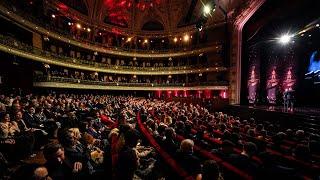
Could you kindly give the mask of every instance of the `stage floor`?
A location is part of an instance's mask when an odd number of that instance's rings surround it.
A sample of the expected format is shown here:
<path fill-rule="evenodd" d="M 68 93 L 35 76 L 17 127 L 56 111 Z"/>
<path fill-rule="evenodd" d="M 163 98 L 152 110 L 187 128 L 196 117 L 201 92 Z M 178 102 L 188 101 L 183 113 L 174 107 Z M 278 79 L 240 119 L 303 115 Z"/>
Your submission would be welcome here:
<path fill-rule="evenodd" d="M 275 107 L 262 105 L 256 106 L 252 106 L 238 105 L 234 105 L 232 106 L 238 107 L 251 109 L 262 110 L 272 112 L 278 112 L 290 114 L 295 115 L 302 115 L 311 116 L 320 117 L 320 108 L 300 107 L 296 107 L 292 110 L 294 111 L 285 111 L 285 108 L 282 106 L 273 106 Z"/>
<path fill-rule="evenodd" d="M 252 117 L 259 121 L 267 121 L 272 122 L 276 124 L 282 124 L 282 127 L 285 127 L 294 129 L 298 128 L 307 130 L 314 133 L 319 133 L 320 129 L 320 108 L 316 108 L 300 107 L 294 108 L 294 111 L 290 111 L 288 112 L 284 111 L 284 107 L 280 106 L 273 107 L 265 106 L 255 106 L 235 105 L 231 105 L 226 109 L 228 114 L 240 117 L 242 119 L 248 119 Z"/>

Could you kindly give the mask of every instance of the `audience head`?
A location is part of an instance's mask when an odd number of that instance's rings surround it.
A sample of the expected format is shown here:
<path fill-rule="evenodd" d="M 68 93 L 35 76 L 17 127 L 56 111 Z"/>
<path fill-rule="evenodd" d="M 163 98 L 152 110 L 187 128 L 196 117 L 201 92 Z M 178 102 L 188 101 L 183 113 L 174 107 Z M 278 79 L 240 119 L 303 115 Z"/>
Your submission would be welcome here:
<path fill-rule="evenodd" d="M 194 144 L 193 140 L 189 139 L 186 139 L 182 141 L 180 145 L 180 150 L 185 153 L 193 153 L 193 150 Z"/>
<path fill-rule="evenodd" d="M 33 177 L 34 180 L 51 180 L 53 179 L 49 176 L 48 171 L 46 167 L 40 166 L 42 167 L 39 167 L 34 170 Z"/>
<path fill-rule="evenodd" d="M 256 144 L 255 144 L 251 142 L 248 142 L 244 144 L 243 147 L 243 154 L 247 155 L 248 157 L 252 157 L 257 152 L 257 148 Z"/>
<path fill-rule="evenodd" d="M 23 116 L 21 111 L 17 111 L 15 114 L 15 120 L 19 121 L 20 120 L 21 120 Z"/>
<path fill-rule="evenodd" d="M 176 136 L 175 131 L 172 127 L 169 127 L 165 129 L 165 135 L 166 139 L 170 139 L 171 140 L 175 139 Z"/>
<path fill-rule="evenodd" d="M 232 142 L 228 140 L 224 140 L 222 143 L 221 148 L 223 152 L 223 153 L 228 154 L 230 154 L 234 152 L 233 149 L 235 146 L 236 145 Z"/>
<path fill-rule="evenodd" d="M 137 131 L 133 129 L 131 129 L 127 131 L 124 133 L 125 145 L 128 147 L 132 147 L 130 148 L 136 147 L 136 146 L 138 143 L 139 137 Z"/>
<path fill-rule="evenodd" d="M 4 113 L 6 114 L 1 115 L 1 122 L 9 122 L 10 120 L 10 115 L 8 113 Z"/>
<path fill-rule="evenodd" d="M 307 146 L 303 144 L 298 144 L 294 150 L 293 151 L 294 156 L 298 159 L 304 160 L 308 161 L 310 158 L 310 148 Z"/>
<path fill-rule="evenodd" d="M 63 147 L 60 144 L 56 143 L 50 143 L 44 147 L 43 153 L 46 160 L 50 163 L 56 163 L 60 164 L 65 160 L 65 156 Z"/>
<path fill-rule="evenodd" d="M 208 160 L 204 162 L 203 167 L 202 176 L 202 180 L 219 180 L 220 178 L 221 173 L 220 172 L 218 164 L 217 165 L 216 161 L 212 160 Z"/>

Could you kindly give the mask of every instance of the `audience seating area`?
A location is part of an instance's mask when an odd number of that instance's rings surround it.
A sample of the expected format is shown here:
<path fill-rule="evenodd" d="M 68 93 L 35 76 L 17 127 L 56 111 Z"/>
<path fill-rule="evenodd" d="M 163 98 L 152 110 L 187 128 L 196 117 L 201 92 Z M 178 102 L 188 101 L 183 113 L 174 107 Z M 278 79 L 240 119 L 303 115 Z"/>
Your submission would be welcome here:
<path fill-rule="evenodd" d="M 219 112 L 210 112 L 205 108 L 198 105 L 152 99 L 99 95 L 52 94 L 48 95 L 35 95 L 31 94 L 20 96 L 10 95 L 0 95 L 1 107 L 1 177 L 8 179 L 18 179 L 22 177 L 29 179 L 40 179 L 44 177 L 50 177 L 54 179 L 83 178 L 150 179 L 209 179 L 269 179 L 273 177 L 278 177 L 282 179 L 317 179 L 320 168 L 319 159 L 319 136 L 299 129 L 288 129 L 284 132 L 272 124 L 253 119 L 244 120 Z"/>

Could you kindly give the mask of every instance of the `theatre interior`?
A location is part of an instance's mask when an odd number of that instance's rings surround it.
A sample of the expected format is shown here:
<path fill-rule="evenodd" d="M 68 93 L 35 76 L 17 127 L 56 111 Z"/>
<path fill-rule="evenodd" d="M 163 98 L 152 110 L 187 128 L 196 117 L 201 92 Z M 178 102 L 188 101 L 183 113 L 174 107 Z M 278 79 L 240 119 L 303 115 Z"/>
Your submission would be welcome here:
<path fill-rule="evenodd" d="M 140 180 L 230 180 L 241 179 L 250 180 L 261 179 L 320 180 L 320 0 L 314 0 L 18 0 L 0 0 L 0 180 L 82 180 L 93 179 Z"/>

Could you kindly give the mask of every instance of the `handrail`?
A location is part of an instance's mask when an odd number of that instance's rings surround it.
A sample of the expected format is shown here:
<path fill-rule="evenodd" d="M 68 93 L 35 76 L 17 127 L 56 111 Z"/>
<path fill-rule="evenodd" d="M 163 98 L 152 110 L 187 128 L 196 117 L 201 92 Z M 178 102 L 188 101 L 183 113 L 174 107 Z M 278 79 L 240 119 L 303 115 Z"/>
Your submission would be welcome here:
<path fill-rule="evenodd" d="M 8 48 L 17 49 L 24 52 L 35 56 L 39 56 L 47 59 L 50 58 L 50 61 L 56 62 L 61 64 L 68 64 L 64 66 L 72 65 L 76 65 L 78 66 L 75 68 L 84 69 L 78 65 L 89 66 L 97 71 L 100 69 L 104 69 L 99 71 L 105 72 L 115 73 L 128 74 L 148 74 L 152 75 L 169 74 L 177 74 L 196 73 L 209 72 L 220 71 L 224 71 L 228 68 L 219 66 L 220 67 L 211 67 L 207 68 L 203 66 L 186 66 L 164 67 L 140 67 L 109 65 L 102 63 L 91 61 L 80 59 L 73 58 L 60 55 L 51 52 L 45 51 L 18 41 L 16 39 L 6 36 L 0 35 L 0 44 Z M 9 54 L 14 52 L 9 50 Z M 71 67 L 74 68 L 76 67 Z"/>

